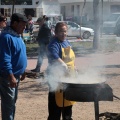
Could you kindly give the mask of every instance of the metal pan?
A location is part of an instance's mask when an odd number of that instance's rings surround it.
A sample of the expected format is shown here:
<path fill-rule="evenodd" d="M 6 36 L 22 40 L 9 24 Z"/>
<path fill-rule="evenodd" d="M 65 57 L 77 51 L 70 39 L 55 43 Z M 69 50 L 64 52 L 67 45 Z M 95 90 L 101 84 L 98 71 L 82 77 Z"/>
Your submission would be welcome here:
<path fill-rule="evenodd" d="M 113 100 L 113 97 L 112 90 L 108 84 L 105 84 L 105 82 L 101 82 L 103 83 L 87 84 L 71 83 L 62 83 L 63 85 L 64 98 L 67 98 L 65 99 L 73 101 L 88 102 L 92 102 L 96 100 L 100 101 L 101 100 L 107 101 L 111 100 L 109 101 Z"/>
<path fill-rule="evenodd" d="M 105 80 L 104 82 L 92 83 L 86 83 L 88 84 L 84 83 L 76 83 L 62 82 L 62 83 L 64 87 L 64 88 L 69 87 L 77 87 L 75 88 L 84 87 L 90 87 L 103 86 L 105 84 Z"/>

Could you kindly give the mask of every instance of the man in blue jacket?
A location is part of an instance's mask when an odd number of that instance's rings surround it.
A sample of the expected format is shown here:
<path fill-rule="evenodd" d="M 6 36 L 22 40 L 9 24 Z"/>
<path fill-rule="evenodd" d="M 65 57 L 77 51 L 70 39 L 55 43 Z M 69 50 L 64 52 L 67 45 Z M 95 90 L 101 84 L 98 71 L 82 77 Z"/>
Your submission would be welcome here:
<path fill-rule="evenodd" d="M 26 48 L 24 43 L 21 37 L 21 35 L 23 32 L 27 23 L 27 18 L 23 15 L 18 13 L 14 13 L 11 17 L 11 22 L 10 26 L 3 30 L 0 36 L 0 88 L 1 100 L 1 104 L 2 120 L 14 120 L 15 110 L 15 105 L 17 98 L 18 89 L 19 81 L 25 79 L 25 71 L 27 64 Z"/>

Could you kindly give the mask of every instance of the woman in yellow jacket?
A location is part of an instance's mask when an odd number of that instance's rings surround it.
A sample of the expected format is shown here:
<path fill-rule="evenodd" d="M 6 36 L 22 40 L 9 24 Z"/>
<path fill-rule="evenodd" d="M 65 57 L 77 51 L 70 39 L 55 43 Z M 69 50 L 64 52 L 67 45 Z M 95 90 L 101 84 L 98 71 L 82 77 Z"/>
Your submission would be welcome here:
<path fill-rule="evenodd" d="M 59 83 L 61 78 L 62 80 L 65 76 L 66 72 L 70 71 L 69 72 L 70 74 L 74 73 L 74 62 L 75 56 L 70 44 L 66 39 L 67 33 L 67 27 L 66 23 L 62 22 L 58 22 L 55 28 L 55 36 L 51 41 L 48 46 L 48 63 L 49 61 L 48 70 L 48 81 L 50 88 L 48 98 L 48 111 L 49 113 L 48 120 L 60 120 L 62 114 L 62 116 L 63 120 L 72 120 L 72 106 L 74 102 L 70 101 L 64 99 L 64 117 L 63 114 L 63 93 L 56 87 L 60 86 L 56 83 L 58 82 Z"/>

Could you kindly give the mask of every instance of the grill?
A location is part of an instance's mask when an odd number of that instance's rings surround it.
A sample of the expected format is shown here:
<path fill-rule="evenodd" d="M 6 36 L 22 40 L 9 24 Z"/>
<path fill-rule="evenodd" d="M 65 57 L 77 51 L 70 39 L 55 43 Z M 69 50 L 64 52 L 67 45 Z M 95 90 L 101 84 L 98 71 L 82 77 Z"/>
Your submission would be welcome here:
<path fill-rule="evenodd" d="M 95 118 L 95 120 L 99 120 L 99 101 L 113 101 L 113 93 L 111 88 L 108 84 L 100 83 L 102 84 L 97 83 L 99 84 L 79 84 L 67 83 L 63 83 L 63 97 L 68 100 L 80 102 L 94 102 Z M 64 105 L 64 100 L 63 102 L 63 107 Z"/>

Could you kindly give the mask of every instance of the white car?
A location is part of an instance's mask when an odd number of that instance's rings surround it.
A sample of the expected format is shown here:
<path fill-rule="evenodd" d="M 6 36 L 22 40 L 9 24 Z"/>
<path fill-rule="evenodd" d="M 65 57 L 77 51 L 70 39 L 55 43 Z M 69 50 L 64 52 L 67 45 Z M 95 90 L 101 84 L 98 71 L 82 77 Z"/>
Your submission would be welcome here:
<path fill-rule="evenodd" d="M 39 29 L 39 25 L 37 23 L 33 25 L 33 32 L 35 39 L 38 35 Z"/>
<path fill-rule="evenodd" d="M 61 22 L 65 22 L 68 26 L 68 31 L 67 36 L 71 37 L 75 37 L 80 38 L 80 36 L 85 39 L 88 39 L 89 37 L 94 35 L 94 30 L 90 28 L 84 27 L 79 27 L 81 26 L 76 23 L 71 21 L 58 21 Z M 81 30 L 81 34 L 80 32 Z"/>
<path fill-rule="evenodd" d="M 90 28 L 84 27 L 79 27 L 81 26 L 77 24 L 77 23 L 69 21 L 58 21 L 60 22 L 64 22 L 68 25 L 68 29 L 67 36 L 70 37 L 75 37 L 79 38 L 82 37 L 84 39 L 88 39 L 89 37 L 94 35 L 94 30 Z M 35 36 L 37 36 L 39 28 L 39 25 L 34 25 L 33 34 L 34 32 Z M 55 27 L 55 25 L 51 25 L 54 27 Z"/>

